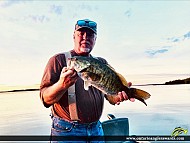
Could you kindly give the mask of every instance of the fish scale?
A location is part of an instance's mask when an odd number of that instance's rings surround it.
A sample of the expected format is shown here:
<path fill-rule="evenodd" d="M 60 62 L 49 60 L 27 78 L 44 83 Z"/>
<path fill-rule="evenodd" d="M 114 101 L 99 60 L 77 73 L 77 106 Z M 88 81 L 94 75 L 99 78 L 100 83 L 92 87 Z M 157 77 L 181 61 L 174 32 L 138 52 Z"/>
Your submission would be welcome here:
<path fill-rule="evenodd" d="M 99 88 L 103 88 L 102 86 L 103 84 L 106 88 L 105 89 L 107 93 L 109 94 L 109 92 L 112 92 L 110 94 L 117 94 L 117 91 L 118 93 L 121 87 L 119 86 L 118 86 L 117 82 L 118 84 L 119 80 L 115 74 L 116 73 L 111 72 L 110 67 L 109 69 L 106 65 L 102 64 L 95 64 L 95 63 L 91 65 L 88 71 L 88 68 L 87 70 L 88 72 L 92 72 L 96 74 L 96 75 L 100 77 L 100 80 L 94 83 Z M 115 84 L 117 86 L 111 86 Z M 110 90 L 106 90 L 107 89 L 112 89 Z M 108 78 L 105 77 L 108 76 Z M 114 92 L 111 91 L 116 91 Z"/>

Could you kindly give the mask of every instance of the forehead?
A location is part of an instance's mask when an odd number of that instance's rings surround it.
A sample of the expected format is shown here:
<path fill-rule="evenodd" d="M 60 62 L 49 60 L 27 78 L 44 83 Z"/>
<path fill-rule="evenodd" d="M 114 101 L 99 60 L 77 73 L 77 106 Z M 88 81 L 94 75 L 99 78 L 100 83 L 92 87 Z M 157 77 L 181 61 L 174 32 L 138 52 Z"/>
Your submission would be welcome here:
<path fill-rule="evenodd" d="M 76 31 L 81 32 L 93 33 L 92 34 L 94 33 L 91 29 L 87 28 L 80 28 L 80 29 Z"/>

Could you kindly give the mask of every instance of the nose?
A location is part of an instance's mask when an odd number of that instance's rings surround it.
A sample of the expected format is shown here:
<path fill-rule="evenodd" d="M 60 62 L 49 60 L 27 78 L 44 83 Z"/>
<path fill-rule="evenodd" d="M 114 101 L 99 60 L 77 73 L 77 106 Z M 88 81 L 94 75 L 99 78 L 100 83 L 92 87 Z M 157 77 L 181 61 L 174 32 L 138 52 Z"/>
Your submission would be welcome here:
<path fill-rule="evenodd" d="M 87 39 L 89 36 L 88 37 L 87 33 L 86 31 L 83 35 L 83 39 Z"/>

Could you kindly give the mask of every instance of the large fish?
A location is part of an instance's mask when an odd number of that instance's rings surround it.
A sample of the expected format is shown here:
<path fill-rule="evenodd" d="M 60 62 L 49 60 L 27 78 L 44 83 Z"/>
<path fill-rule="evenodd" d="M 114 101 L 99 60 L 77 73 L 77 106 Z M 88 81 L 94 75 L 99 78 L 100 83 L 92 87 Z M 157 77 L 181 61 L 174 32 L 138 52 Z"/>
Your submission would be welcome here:
<path fill-rule="evenodd" d="M 145 91 L 139 89 L 133 88 L 129 88 L 127 82 L 123 76 L 115 71 L 110 65 L 102 63 L 101 61 L 95 58 L 91 57 L 76 56 L 71 58 L 70 59 L 70 66 L 71 66 L 76 70 L 79 75 L 84 81 L 84 88 L 88 91 L 88 87 L 92 85 L 93 86 L 101 91 L 105 94 L 107 95 L 107 100 L 112 104 L 116 104 L 118 100 L 118 96 L 115 96 L 119 93 L 117 92 L 125 91 L 127 94 L 128 98 L 134 98 L 139 100 L 145 104 L 146 105 L 148 104 L 144 101 L 150 97 L 150 94 Z"/>

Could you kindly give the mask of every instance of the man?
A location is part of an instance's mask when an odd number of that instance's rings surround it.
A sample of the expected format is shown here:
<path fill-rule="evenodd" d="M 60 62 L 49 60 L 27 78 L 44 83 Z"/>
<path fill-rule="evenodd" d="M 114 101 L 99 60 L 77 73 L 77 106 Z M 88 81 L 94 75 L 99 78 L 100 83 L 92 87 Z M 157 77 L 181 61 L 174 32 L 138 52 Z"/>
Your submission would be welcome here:
<path fill-rule="evenodd" d="M 51 132 L 52 136 L 87 136 L 103 136 L 103 132 L 101 124 L 99 120 L 101 116 L 103 108 L 104 100 L 104 95 L 97 89 L 91 86 L 87 92 L 83 87 L 84 87 L 83 79 L 79 78 L 75 70 L 67 67 L 67 61 L 66 53 L 62 53 L 51 57 L 45 69 L 40 88 L 40 96 L 43 103 L 46 108 L 51 106 L 52 112 L 52 120 L 53 120 Z M 94 47 L 96 41 L 97 35 L 97 26 L 96 22 L 86 19 L 84 20 L 78 20 L 76 24 L 73 36 L 74 44 L 74 49 L 70 51 L 71 56 L 91 56 L 90 54 Z M 71 119 L 70 110 L 69 98 L 68 94 L 71 94 L 67 91 L 73 84 L 75 87 L 76 103 L 77 113 L 73 113 L 78 115 L 76 120 Z M 117 104 L 123 101 L 129 99 L 124 91 L 118 93 L 118 100 Z M 107 63 L 105 59 L 99 57 L 98 59 L 104 63 Z"/>

